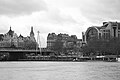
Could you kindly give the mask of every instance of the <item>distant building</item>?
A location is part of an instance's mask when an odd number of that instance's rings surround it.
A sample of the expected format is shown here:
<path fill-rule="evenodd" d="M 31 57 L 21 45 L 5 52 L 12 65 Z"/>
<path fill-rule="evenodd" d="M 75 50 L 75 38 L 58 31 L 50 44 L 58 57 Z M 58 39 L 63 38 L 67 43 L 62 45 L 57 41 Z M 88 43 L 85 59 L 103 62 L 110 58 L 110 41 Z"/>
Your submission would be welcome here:
<path fill-rule="evenodd" d="M 47 37 L 47 47 L 48 49 L 52 49 L 54 44 L 55 43 L 57 39 L 57 35 L 54 33 L 49 33 Z"/>
<path fill-rule="evenodd" d="M 85 33 L 84 41 L 85 40 L 87 42 L 94 39 L 99 39 L 108 40 L 112 38 L 116 38 L 114 37 L 120 38 L 120 23 L 118 22 L 103 22 L 103 25 L 101 26 L 95 26 L 89 27 Z"/>
<path fill-rule="evenodd" d="M 57 39 L 58 40 L 59 40 L 63 42 L 63 47 L 69 47 L 74 46 L 81 47 L 82 43 L 82 40 L 81 39 L 77 39 L 77 36 L 76 35 L 72 35 L 70 36 L 67 34 L 63 34 L 61 33 L 57 35 L 58 34 L 53 33 L 49 33 L 47 37 L 47 47 L 48 49 L 52 49 Z"/>
<path fill-rule="evenodd" d="M 10 26 L 10 30 L 5 34 L 0 34 L 0 47 L 19 47 L 17 48 L 22 47 L 23 47 L 25 43 L 26 39 L 27 40 L 31 41 L 36 42 L 34 35 L 33 28 L 32 26 L 31 29 L 30 36 L 26 37 L 23 37 L 20 33 L 19 37 L 11 28 Z"/>

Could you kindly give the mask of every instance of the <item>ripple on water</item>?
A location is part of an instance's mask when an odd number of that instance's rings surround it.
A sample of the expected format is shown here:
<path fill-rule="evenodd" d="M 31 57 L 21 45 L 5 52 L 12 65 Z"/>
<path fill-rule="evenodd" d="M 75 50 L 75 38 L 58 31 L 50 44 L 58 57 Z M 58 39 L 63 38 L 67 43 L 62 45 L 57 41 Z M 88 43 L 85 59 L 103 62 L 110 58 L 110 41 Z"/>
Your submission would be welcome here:
<path fill-rule="evenodd" d="M 0 62 L 0 80 L 119 80 L 120 78 L 120 63 L 114 62 Z"/>

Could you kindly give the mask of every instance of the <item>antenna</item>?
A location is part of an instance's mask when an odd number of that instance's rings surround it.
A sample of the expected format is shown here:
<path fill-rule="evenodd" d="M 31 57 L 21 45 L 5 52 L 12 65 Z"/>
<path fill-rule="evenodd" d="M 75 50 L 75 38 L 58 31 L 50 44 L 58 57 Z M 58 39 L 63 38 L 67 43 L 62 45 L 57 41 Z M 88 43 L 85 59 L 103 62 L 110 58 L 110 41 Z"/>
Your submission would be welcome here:
<path fill-rule="evenodd" d="M 37 38 L 37 44 L 39 45 L 36 45 L 36 53 L 38 48 L 39 48 L 41 54 L 41 46 L 40 37 L 39 33 L 40 34 L 39 30 L 37 33 L 38 33 Z"/>

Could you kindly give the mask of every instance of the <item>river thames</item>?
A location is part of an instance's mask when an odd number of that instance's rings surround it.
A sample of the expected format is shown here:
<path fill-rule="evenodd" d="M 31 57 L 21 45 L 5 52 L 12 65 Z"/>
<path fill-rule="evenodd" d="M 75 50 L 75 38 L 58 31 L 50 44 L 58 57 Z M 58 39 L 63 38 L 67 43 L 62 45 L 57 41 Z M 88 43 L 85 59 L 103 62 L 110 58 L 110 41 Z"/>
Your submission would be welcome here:
<path fill-rule="evenodd" d="M 0 80 L 120 80 L 120 63 L 118 62 L 0 62 Z"/>

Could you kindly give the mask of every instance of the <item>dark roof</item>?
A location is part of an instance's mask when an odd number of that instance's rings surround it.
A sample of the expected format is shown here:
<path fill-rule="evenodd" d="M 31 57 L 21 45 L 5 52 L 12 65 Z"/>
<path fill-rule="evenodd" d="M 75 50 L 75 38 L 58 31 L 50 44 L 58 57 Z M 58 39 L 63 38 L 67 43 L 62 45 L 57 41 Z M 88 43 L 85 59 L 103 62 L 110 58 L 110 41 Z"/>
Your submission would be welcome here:
<path fill-rule="evenodd" d="M 23 38 L 23 37 L 20 33 L 19 38 Z"/>
<path fill-rule="evenodd" d="M 77 39 L 77 41 L 82 41 L 82 39 Z"/>

